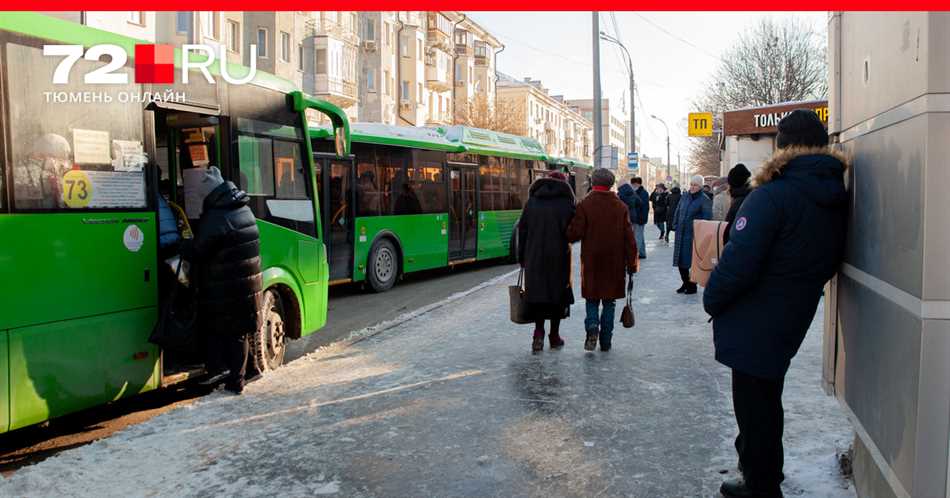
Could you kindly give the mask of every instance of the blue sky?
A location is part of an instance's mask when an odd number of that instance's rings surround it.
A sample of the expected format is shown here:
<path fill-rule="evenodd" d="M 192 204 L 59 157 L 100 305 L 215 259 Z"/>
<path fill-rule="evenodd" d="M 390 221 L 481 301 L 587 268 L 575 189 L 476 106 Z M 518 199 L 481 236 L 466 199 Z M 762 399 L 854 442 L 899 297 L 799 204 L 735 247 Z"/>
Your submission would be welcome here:
<path fill-rule="evenodd" d="M 717 66 L 719 56 L 735 42 L 741 32 L 763 17 L 798 17 L 822 33 L 827 33 L 827 12 L 793 13 L 731 12 L 615 12 L 601 12 L 600 29 L 614 36 L 618 35 L 631 52 L 638 87 L 637 126 L 641 141 L 641 153 L 651 156 L 666 156 L 665 133 L 662 123 L 649 119 L 651 113 L 663 119 L 670 128 L 673 162 L 679 150 L 685 163 L 688 139 L 686 135 L 686 116 L 690 109 L 690 101 L 700 93 Z M 531 77 L 540 80 L 554 94 L 562 94 L 569 98 L 592 98 L 592 16 L 590 12 L 471 12 L 467 14 L 505 43 L 506 48 L 498 57 L 498 70 L 518 78 Z M 629 85 L 622 53 L 609 42 L 601 42 L 602 88 L 604 96 L 620 103 L 622 94 L 625 101 Z"/>

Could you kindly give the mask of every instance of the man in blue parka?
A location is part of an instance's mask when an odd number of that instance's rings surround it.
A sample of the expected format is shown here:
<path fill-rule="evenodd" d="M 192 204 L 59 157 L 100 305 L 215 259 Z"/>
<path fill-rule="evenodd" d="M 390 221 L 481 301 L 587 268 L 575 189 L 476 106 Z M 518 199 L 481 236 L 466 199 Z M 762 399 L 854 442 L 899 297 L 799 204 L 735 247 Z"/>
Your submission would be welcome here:
<path fill-rule="evenodd" d="M 829 150 L 827 132 L 815 112 L 796 109 L 779 122 L 777 139 L 778 151 L 755 174 L 756 189 L 749 194 L 738 213 L 719 262 L 709 279 L 703 299 L 705 309 L 713 318 L 716 359 L 732 369 L 733 400 L 739 433 L 735 443 L 744 479 L 724 482 L 720 491 L 727 497 L 780 497 L 783 474 L 783 410 L 781 398 L 786 372 L 815 316 L 824 285 L 836 272 L 843 259 L 848 199 L 842 178 L 847 166 L 844 158 Z"/>
<path fill-rule="evenodd" d="M 649 194 L 642 186 L 642 178 L 638 177 L 633 177 L 628 184 L 621 185 L 618 190 L 618 197 L 627 205 L 632 223 L 640 259 L 647 258 L 644 230 L 649 217 Z"/>

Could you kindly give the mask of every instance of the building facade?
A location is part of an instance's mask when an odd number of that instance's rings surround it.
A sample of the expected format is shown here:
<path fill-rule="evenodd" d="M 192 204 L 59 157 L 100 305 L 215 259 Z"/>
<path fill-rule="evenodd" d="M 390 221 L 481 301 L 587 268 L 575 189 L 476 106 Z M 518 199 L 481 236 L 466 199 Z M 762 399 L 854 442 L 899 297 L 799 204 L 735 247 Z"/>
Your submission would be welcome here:
<path fill-rule="evenodd" d="M 573 106 L 561 96 L 551 96 L 539 81 L 528 78 L 521 80 L 502 75 L 497 82 L 497 107 L 505 113 L 504 131 L 531 137 L 539 141 L 548 155 L 578 159 L 585 162 L 591 162 L 593 126 L 582 114 L 580 110 Z"/>
<path fill-rule="evenodd" d="M 504 48 L 503 44 L 481 26 L 463 14 L 454 11 L 451 17 L 454 21 L 454 49 L 452 61 L 454 86 L 452 97 L 455 122 L 485 127 L 493 121 L 495 108 L 497 80 L 496 65 L 497 54 Z"/>
<path fill-rule="evenodd" d="M 622 165 L 626 163 L 626 153 L 629 140 L 627 130 L 628 119 L 622 106 L 614 105 L 612 106 L 609 99 L 602 99 L 601 104 L 603 121 L 602 128 L 603 146 L 599 153 L 601 166 L 615 171 Z M 593 99 L 580 99 L 578 100 L 568 100 L 569 104 L 579 109 L 583 116 L 593 122 Z"/>

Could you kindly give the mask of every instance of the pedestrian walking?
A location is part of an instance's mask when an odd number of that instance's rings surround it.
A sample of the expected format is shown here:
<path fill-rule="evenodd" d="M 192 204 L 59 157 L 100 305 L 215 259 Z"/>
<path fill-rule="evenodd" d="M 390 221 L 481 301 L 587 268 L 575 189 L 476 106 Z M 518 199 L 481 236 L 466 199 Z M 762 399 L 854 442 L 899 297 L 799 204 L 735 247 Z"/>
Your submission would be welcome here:
<path fill-rule="evenodd" d="M 567 239 L 567 230 L 575 212 L 575 196 L 563 173 L 553 172 L 548 177 L 536 180 L 529 189 L 529 197 L 518 224 L 518 259 L 524 271 L 525 299 L 528 317 L 535 321 L 532 351 L 542 351 L 544 343 L 545 319 L 550 321 L 549 343 L 552 349 L 560 348 L 565 344 L 559 333 L 560 321 L 568 316 L 570 306 L 574 301 L 571 279 L 571 247 Z"/>
<path fill-rule="evenodd" d="M 216 384 L 223 380 L 227 390 L 240 394 L 243 390 L 249 346 L 248 337 L 260 328 L 259 311 L 262 293 L 262 277 L 260 264 L 259 233 L 255 217 L 248 206 L 249 196 L 229 181 L 224 181 L 217 167 L 208 167 L 199 187 L 204 196 L 203 208 L 194 239 L 186 239 L 182 246 L 182 254 L 196 274 L 200 330 L 204 333 L 207 347 L 207 369 L 211 375 L 205 384 Z"/>
<path fill-rule="evenodd" d="M 613 173 L 600 167 L 591 176 L 592 190 L 578 206 L 576 213 L 568 228 L 568 240 L 572 242 L 581 241 L 582 295 L 586 301 L 586 316 L 585 325 L 586 333 L 585 350 L 594 351 L 599 339 L 602 352 L 611 350 L 615 313 L 615 300 L 625 297 L 626 276 L 638 270 L 638 254 L 628 208 L 610 189 L 615 180 Z"/>
<path fill-rule="evenodd" d="M 675 231 L 674 222 L 681 198 L 681 188 L 676 184 L 674 184 L 667 199 L 667 231 L 665 241 L 669 244 L 669 233 Z"/>
<path fill-rule="evenodd" d="M 720 179 L 716 180 L 712 187 L 713 204 L 712 211 L 712 220 L 724 221 L 729 208 L 730 200 L 728 194 L 729 185 L 725 177 Z"/>
<path fill-rule="evenodd" d="M 720 490 L 726 497 L 782 497 L 780 484 L 783 479 L 783 415 L 782 396 L 785 375 L 815 316 L 824 285 L 840 267 L 844 255 L 848 199 L 843 179 L 847 165 L 845 159 L 828 149 L 828 134 L 816 113 L 806 110 L 795 110 L 779 121 L 776 141 L 779 149 L 756 173 L 755 188 L 743 202 L 731 230 L 730 240 L 710 278 L 704 294 L 704 308 L 712 316 L 716 359 L 732 370 L 732 396 L 739 433 L 735 443 L 744 479 L 724 482 Z"/>
<path fill-rule="evenodd" d="M 746 197 L 751 191 L 751 186 L 749 182 L 751 175 L 743 163 L 739 163 L 731 169 L 728 175 L 729 188 L 728 192 L 731 199 L 729 209 L 725 218 L 727 225 L 724 235 L 724 244 L 729 241 L 730 231 L 738 212 Z"/>
<path fill-rule="evenodd" d="M 653 212 L 654 223 L 660 232 L 658 240 L 664 240 L 666 236 L 668 201 L 669 194 L 664 183 L 659 183 L 650 196 L 650 200 Z"/>
<path fill-rule="evenodd" d="M 674 219 L 674 228 L 677 233 L 674 244 L 673 259 L 673 265 L 678 268 L 682 282 L 681 287 L 675 292 L 685 294 L 697 294 L 697 285 L 690 280 L 689 272 L 692 262 L 693 226 L 693 220 L 710 220 L 712 215 L 712 200 L 702 191 L 703 177 L 697 174 L 691 178 L 688 192 L 682 195 Z"/>
<path fill-rule="evenodd" d="M 649 217 L 649 212 L 650 206 L 649 199 L 649 195 L 642 186 L 642 178 L 638 177 L 633 177 L 628 184 L 622 185 L 618 190 L 618 196 L 628 207 L 630 218 L 632 222 L 640 259 L 647 258 L 644 229 Z"/>

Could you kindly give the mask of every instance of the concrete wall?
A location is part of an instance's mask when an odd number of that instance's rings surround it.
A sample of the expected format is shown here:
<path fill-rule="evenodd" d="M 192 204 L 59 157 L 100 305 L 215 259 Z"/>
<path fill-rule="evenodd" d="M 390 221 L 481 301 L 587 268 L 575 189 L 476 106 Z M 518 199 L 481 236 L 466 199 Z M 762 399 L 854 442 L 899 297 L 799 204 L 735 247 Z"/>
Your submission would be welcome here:
<path fill-rule="evenodd" d="M 942 13 L 842 13 L 830 17 L 830 130 L 853 160 L 848 179 L 852 198 L 846 262 L 835 286 L 837 306 L 826 334 L 832 366 L 825 374 L 833 377 L 833 391 L 849 413 L 857 433 L 855 478 L 859 496 L 948 498 L 948 452 L 950 448 L 950 263 L 949 196 L 944 192 L 950 179 L 950 72 L 950 15 Z"/>
<path fill-rule="evenodd" d="M 723 153 L 721 164 L 721 175 L 726 176 L 731 168 L 739 163 L 743 163 L 754 175 L 756 170 L 767 160 L 771 157 L 774 151 L 774 137 L 770 135 L 760 135 L 755 140 L 749 136 L 726 136 L 725 141 L 725 149 Z"/>

